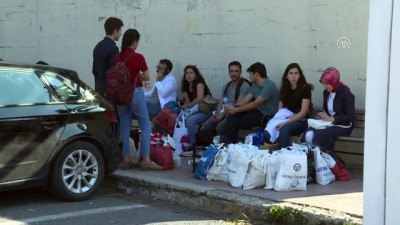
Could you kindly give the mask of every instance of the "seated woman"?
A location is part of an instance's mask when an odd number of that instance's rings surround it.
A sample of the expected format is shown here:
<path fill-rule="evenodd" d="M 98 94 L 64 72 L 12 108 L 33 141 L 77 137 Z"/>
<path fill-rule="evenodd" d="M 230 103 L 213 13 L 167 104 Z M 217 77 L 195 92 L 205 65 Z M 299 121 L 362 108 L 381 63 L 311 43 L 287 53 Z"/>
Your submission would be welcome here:
<path fill-rule="evenodd" d="M 320 79 L 320 83 L 324 85 L 325 90 L 323 92 L 323 112 L 319 112 L 318 115 L 323 120 L 332 122 L 336 125 L 343 125 L 341 126 L 332 126 L 325 129 L 321 129 L 315 130 L 310 128 L 306 131 L 302 141 L 304 141 L 311 145 L 316 145 L 323 149 L 320 149 L 328 152 L 334 150 L 334 145 L 338 136 L 350 136 L 352 131 L 355 118 L 355 97 L 348 86 L 340 82 L 340 73 L 336 68 L 330 67 L 323 72 Z"/>
<path fill-rule="evenodd" d="M 187 112 L 191 111 L 193 112 L 187 113 L 188 117 L 186 123 L 189 135 L 190 141 L 190 146 L 193 146 L 196 142 L 195 135 L 198 130 L 198 125 L 206 121 L 212 116 L 211 112 L 207 114 L 202 112 L 198 112 L 198 104 L 203 101 L 205 95 L 212 95 L 203 77 L 200 73 L 198 69 L 195 65 L 187 65 L 184 69 L 184 75 L 182 81 L 182 91 L 184 95 L 184 104 L 180 107 Z"/>
<path fill-rule="evenodd" d="M 291 63 L 286 68 L 281 81 L 279 111 L 275 114 L 274 118 L 269 121 L 265 129 L 265 141 L 268 143 L 274 143 L 278 138 L 279 148 L 283 148 L 289 146 L 291 136 L 304 132 L 308 127 L 306 118 L 308 118 L 308 114 L 311 104 L 313 86 L 312 84 L 308 84 L 300 66 L 296 63 Z"/>

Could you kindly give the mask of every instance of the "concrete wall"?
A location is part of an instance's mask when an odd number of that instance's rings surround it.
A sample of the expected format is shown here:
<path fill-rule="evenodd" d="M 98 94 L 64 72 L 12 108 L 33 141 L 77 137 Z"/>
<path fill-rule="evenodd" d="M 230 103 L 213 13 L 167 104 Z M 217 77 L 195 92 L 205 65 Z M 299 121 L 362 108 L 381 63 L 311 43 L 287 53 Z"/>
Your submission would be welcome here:
<path fill-rule="evenodd" d="M 313 98 L 316 105 L 322 105 L 321 92 L 323 88 L 318 82 L 321 71 L 330 66 L 336 66 L 342 73 L 342 80 L 350 86 L 356 96 L 356 108 L 365 109 L 366 63 L 369 0 L 300 0 L 256 0 L 249 1 L 237 0 L 87 0 L 83 1 L 71 0 L 18 0 L 8 1 L 2 0 L 0 4 L 0 57 L 7 61 L 32 62 L 43 60 L 53 65 L 76 69 L 83 80 L 93 86 L 93 78 L 91 74 L 92 58 L 92 49 L 104 35 L 103 25 L 106 18 L 112 15 L 121 18 L 126 25 L 122 29 L 137 28 L 142 36 L 138 51 L 145 55 L 151 74 L 155 74 L 155 67 L 160 58 L 170 58 L 174 64 L 174 73 L 179 80 L 183 77 L 183 67 L 188 64 L 197 64 L 215 96 L 220 96 L 222 84 L 228 80 L 227 65 L 231 60 L 239 60 L 246 71 L 248 66 L 257 61 L 265 63 L 270 77 L 279 85 L 282 74 L 286 66 L 292 62 L 298 62 L 302 67 L 309 81 L 316 85 Z"/>

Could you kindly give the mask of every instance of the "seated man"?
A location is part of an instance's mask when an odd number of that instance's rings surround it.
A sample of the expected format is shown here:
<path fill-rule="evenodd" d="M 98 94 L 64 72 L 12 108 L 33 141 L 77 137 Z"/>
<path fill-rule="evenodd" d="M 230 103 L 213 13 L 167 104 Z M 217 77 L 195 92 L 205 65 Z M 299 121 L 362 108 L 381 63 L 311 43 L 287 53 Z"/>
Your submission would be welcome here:
<path fill-rule="evenodd" d="M 278 110 L 279 98 L 279 94 L 278 89 L 275 83 L 267 77 L 267 73 L 265 65 L 259 62 L 257 62 L 250 66 L 246 71 L 249 72 L 250 80 L 253 83 L 250 89 L 250 93 L 243 98 L 235 105 L 225 107 L 225 109 L 229 114 L 226 120 L 222 133 L 220 133 L 221 137 L 221 142 L 226 143 L 224 144 L 236 143 L 239 129 L 250 129 L 256 126 L 260 126 L 263 119 L 271 119 Z"/>
<path fill-rule="evenodd" d="M 166 103 L 170 101 L 176 101 L 177 95 L 177 82 L 175 78 L 171 73 L 173 66 L 171 61 L 167 59 L 162 59 L 157 66 L 157 70 L 156 81 L 153 87 L 149 91 L 145 93 L 146 98 L 146 102 L 150 118 L 155 117 L 161 110 Z"/>
<path fill-rule="evenodd" d="M 231 104 L 235 104 L 241 100 L 245 96 L 249 93 L 251 85 L 249 81 L 241 77 L 242 69 L 241 64 L 237 61 L 230 62 L 228 67 L 229 71 L 229 75 L 231 80 L 223 87 L 222 92 L 222 96 L 217 105 L 216 110 L 214 114 L 211 118 L 206 121 L 202 127 L 202 130 L 211 130 L 216 129 L 219 134 L 222 131 L 224 124 L 225 119 L 228 114 L 224 109 L 224 106 Z"/>

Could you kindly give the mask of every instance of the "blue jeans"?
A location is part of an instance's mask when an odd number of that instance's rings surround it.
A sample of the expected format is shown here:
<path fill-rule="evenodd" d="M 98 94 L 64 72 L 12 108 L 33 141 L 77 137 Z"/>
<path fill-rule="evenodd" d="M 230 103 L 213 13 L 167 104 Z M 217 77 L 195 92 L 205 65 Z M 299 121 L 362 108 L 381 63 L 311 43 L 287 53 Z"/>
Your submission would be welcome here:
<path fill-rule="evenodd" d="M 154 118 L 161 110 L 160 103 L 155 100 L 151 98 L 146 98 L 146 103 L 149 115 L 150 118 Z"/>
<path fill-rule="evenodd" d="M 132 125 L 132 114 L 138 120 L 139 126 L 141 130 L 140 147 L 139 151 L 141 155 L 148 156 L 150 155 L 150 143 L 151 125 L 145 99 L 144 93 L 144 89 L 141 87 L 136 87 L 134 93 L 131 106 L 117 105 L 117 109 L 119 117 L 120 125 L 120 137 L 123 142 L 123 156 L 129 155 L 129 141 L 130 133 Z"/>
<path fill-rule="evenodd" d="M 307 121 L 296 121 L 287 124 L 280 129 L 279 132 L 278 143 L 279 141 L 279 148 L 285 148 L 291 145 L 290 140 L 291 137 L 297 134 L 301 134 L 302 133 L 306 130 L 308 126 Z M 265 131 L 266 135 L 264 140 L 269 140 L 271 136 L 267 131 Z"/>
<path fill-rule="evenodd" d="M 198 130 L 198 125 L 199 125 L 204 122 L 211 117 L 212 114 L 210 113 L 208 114 L 200 112 L 198 112 L 196 113 L 191 115 L 187 118 L 186 123 L 190 139 L 190 145 L 191 145 L 195 144 L 196 140 L 195 136 Z"/>

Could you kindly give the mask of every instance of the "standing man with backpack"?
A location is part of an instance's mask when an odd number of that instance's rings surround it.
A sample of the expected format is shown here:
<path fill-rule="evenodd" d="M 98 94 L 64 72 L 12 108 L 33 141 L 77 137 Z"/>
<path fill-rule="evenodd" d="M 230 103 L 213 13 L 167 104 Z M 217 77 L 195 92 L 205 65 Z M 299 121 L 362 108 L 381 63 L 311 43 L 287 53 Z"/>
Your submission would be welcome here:
<path fill-rule="evenodd" d="M 223 108 L 228 105 L 233 105 L 239 101 L 250 92 L 251 82 L 241 76 L 242 70 L 242 65 L 237 61 L 233 61 L 228 64 L 229 75 L 231 80 L 226 84 L 224 86 L 222 90 L 222 94 L 220 99 L 217 105 L 216 110 L 213 116 L 205 122 L 201 129 L 204 130 L 209 130 L 216 129 L 219 134 L 222 130 L 226 121 L 225 119 L 228 114 Z"/>
<path fill-rule="evenodd" d="M 114 17 L 109 17 L 105 22 L 104 26 L 106 34 L 106 37 L 98 43 L 95 47 L 93 51 L 93 61 L 92 72 L 94 76 L 95 80 L 95 91 L 104 97 L 105 97 L 107 72 L 114 64 L 116 55 L 120 52 L 115 42 L 118 41 L 121 35 L 121 31 L 123 24 L 122 20 Z"/>

